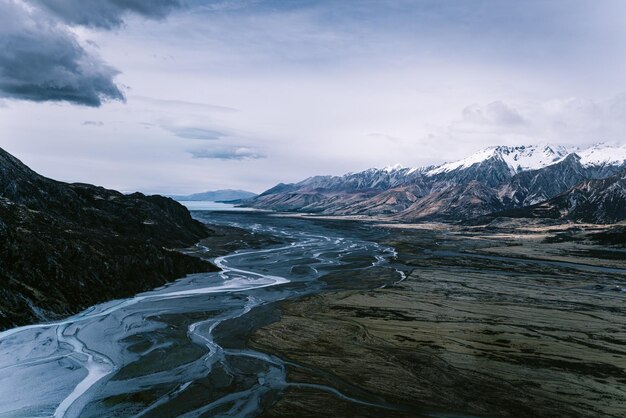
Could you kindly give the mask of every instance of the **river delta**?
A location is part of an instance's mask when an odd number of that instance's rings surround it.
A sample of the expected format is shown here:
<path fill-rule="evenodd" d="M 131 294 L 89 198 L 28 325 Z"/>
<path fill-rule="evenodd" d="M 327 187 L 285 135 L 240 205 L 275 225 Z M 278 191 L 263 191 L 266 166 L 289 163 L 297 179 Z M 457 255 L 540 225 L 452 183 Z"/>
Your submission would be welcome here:
<path fill-rule="evenodd" d="M 563 234 L 563 227 L 522 226 L 381 225 L 376 222 L 288 217 L 259 212 L 200 212 L 193 215 L 205 223 L 247 231 L 234 241 L 223 233 L 223 241 L 205 242 L 185 251 L 211 260 L 223 271 L 190 275 L 164 287 L 129 298 L 98 305 L 69 319 L 8 330 L 0 334 L 0 416 L 137 416 L 154 417 L 185 416 L 451 416 L 622 416 L 626 399 L 626 266 L 621 248 L 595 244 L 586 237 L 593 228 L 577 228 L 577 240 L 553 239 Z"/>

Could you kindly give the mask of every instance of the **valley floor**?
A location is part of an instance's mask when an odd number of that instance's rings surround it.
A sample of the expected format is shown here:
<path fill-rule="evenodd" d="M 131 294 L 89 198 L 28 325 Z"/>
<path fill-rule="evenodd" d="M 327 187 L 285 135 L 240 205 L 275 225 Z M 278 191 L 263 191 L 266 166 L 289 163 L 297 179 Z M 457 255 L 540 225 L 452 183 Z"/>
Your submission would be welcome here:
<path fill-rule="evenodd" d="M 601 227 L 582 228 L 511 225 L 494 228 L 476 227 L 411 228 L 394 226 L 386 227 L 390 233 L 381 242 L 398 250 L 397 266 L 408 274 L 406 280 L 371 290 L 334 290 L 282 304 L 282 319 L 255 332 L 249 342 L 255 348 L 276 354 L 289 362 L 289 381 L 309 384 L 290 387 L 285 396 L 266 412 L 265 417 L 296 416 L 513 416 L 622 417 L 626 407 L 626 260 L 624 248 L 594 245 L 588 234 Z M 345 396 L 366 402 L 358 404 L 316 387 L 338 387 Z M 341 281 L 360 280 L 358 273 Z"/>

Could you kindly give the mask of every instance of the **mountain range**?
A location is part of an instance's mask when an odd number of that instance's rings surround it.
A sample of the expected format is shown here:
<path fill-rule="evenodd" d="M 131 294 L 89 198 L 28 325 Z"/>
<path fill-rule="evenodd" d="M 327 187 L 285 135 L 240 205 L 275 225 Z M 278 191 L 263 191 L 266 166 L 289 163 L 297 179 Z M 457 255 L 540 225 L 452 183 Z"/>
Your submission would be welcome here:
<path fill-rule="evenodd" d="M 253 198 L 257 196 L 257 194 L 242 190 L 225 189 L 223 190 L 208 191 L 189 195 L 174 195 L 168 196 L 178 201 L 203 201 L 222 202 L 235 201 Z"/>
<path fill-rule="evenodd" d="M 538 204 L 558 198 L 560 203 L 546 203 L 570 212 L 567 218 L 600 222 L 613 222 L 626 219 L 626 202 L 622 193 L 602 198 L 606 193 L 613 193 L 623 181 L 623 173 L 626 168 L 626 146 L 619 147 L 597 144 L 585 149 L 572 149 L 551 145 L 512 146 L 495 146 L 484 149 L 464 159 L 435 166 L 412 168 L 393 166 L 380 169 L 374 168 L 341 176 L 315 176 L 294 184 L 280 184 L 245 202 L 245 206 L 280 211 L 292 211 L 332 215 L 373 215 L 399 221 L 461 221 L 495 213 L 514 213 L 518 216 L 533 216 L 542 211 L 512 211 L 523 208 L 536 208 Z M 567 196 L 577 196 L 575 202 L 566 206 Z M 582 214 L 595 205 L 592 215 Z M 585 206 L 578 205 L 584 200 Z"/>

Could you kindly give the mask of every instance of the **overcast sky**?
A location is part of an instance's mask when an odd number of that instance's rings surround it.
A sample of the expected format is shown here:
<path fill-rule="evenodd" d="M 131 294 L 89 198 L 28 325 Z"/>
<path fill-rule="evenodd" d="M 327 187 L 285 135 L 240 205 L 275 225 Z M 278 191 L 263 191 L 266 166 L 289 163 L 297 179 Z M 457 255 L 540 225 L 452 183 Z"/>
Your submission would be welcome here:
<path fill-rule="evenodd" d="M 408 166 L 428 165 L 461 158 L 485 146 L 548 143 L 580 146 L 597 142 L 622 143 L 626 140 L 626 1 L 339 0 L 212 0 L 0 0 L 0 145 L 42 174 L 61 180 L 88 182 L 125 191 L 156 193 L 187 193 L 222 188 L 241 188 L 259 192 L 279 182 L 294 182 L 315 174 L 336 174 L 399 163 Z"/>

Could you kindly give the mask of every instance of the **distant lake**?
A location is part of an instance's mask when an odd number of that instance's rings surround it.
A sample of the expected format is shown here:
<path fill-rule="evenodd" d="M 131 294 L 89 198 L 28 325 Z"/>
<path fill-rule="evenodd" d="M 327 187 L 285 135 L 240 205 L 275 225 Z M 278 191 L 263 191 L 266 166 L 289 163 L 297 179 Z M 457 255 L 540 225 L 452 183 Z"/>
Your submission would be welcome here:
<path fill-rule="evenodd" d="M 178 201 L 190 210 L 196 210 L 219 211 L 253 211 L 256 209 L 250 208 L 242 208 L 236 207 L 232 204 L 222 203 L 210 201 Z"/>

